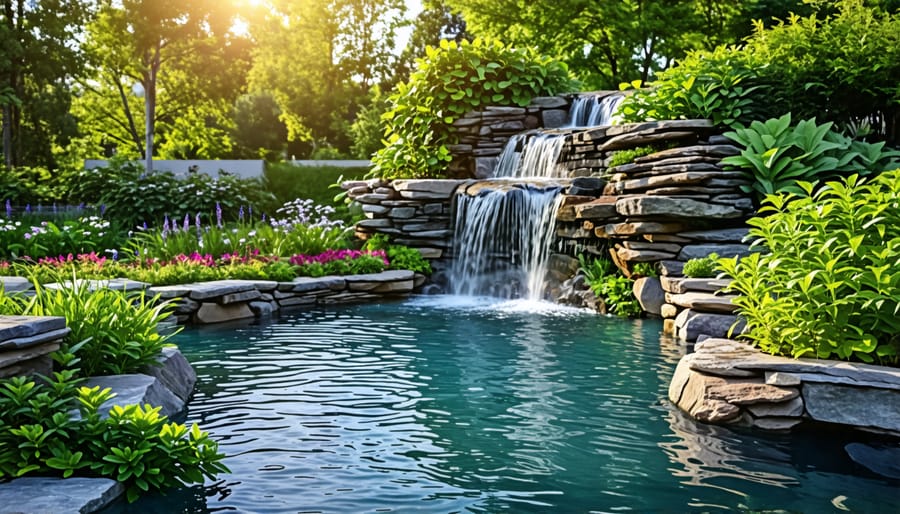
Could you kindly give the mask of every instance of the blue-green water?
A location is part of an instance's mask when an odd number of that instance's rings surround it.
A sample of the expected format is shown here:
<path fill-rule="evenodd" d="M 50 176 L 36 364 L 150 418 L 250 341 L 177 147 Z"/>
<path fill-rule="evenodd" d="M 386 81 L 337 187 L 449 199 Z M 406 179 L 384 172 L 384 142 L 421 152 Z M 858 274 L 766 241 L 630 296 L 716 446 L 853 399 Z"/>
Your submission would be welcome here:
<path fill-rule="evenodd" d="M 682 350 L 678 345 L 660 338 L 660 322 L 628 321 L 574 311 L 514 302 L 497 305 L 449 297 L 429 297 L 400 302 L 294 313 L 274 322 L 186 330 L 177 341 L 200 377 L 187 418 L 213 433 L 233 472 L 217 482 L 117 506 L 113 512 L 437 512 L 707 512 L 782 509 L 793 512 L 899 512 L 898 483 L 877 478 L 844 458 L 845 436 L 759 435 L 695 423 L 683 417 L 665 398 L 669 379 Z"/>

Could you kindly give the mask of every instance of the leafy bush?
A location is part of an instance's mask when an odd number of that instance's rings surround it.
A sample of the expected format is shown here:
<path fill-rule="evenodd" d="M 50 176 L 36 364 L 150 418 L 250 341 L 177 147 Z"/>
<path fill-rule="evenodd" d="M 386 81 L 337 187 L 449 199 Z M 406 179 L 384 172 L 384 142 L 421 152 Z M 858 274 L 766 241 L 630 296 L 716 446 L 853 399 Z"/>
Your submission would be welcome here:
<path fill-rule="evenodd" d="M 632 277 L 659 277 L 659 271 L 654 263 L 639 262 L 634 265 L 632 271 Z"/>
<path fill-rule="evenodd" d="M 627 122 L 655 119 L 708 118 L 721 125 L 747 124 L 791 112 L 798 118 L 817 118 L 845 125 L 871 119 L 875 128 L 887 131 L 880 136 L 897 137 L 895 125 L 900 103 L 900 90 L 896 86 L 896 77 L 900 76 L 900 13 L 890 14 L 879 8 L 866 6 L 862 0 L 840 0 L 817 3 L 824 11 L 808 17 L 793 16 L 769 29 L 760 21 L 743 47 L 720 47 L 710 52 L 691 53 L 674 67 L 660 73 L 649 89 L 638 90 L 624 100 L 620 107 L 620 117 Z M 640 86 L 626 83 L 623 87 Z"/>
<path fill-rule="evenodd" d="M 770 197 L 759 213 L 766 216 L 750 219 L 751 233 L 770 252 L 739 259 L 723 259 L 719 261 L 726 274 L 734 278 L 730 288 L 741 295 L 734 301 L 747 321 L 748 336 L 765 352 L 803 357 L 834 358 L 897 364 L 900 353 L 900 255 L 900 170 L 885 173 L 868 181 L 855 175 L 843 180 L 830 182 L 814 193 L 810 183 L 799 183 L 805 197 L 790 194 Z"/>
<path fill-rule="evenodd" d="M 76 474 L 108 477 L 124 483 L 128 501 L 135 501 L 142 492 L 162 491 L 175 486 L 204 483 L 204 476 L 214 480 L 216 474 L 229 472 L 215 442 L 195 424 L 189 429 L 181 424 L 167 422 L 167 417 L 159 415 L 159 408 L 134 405 L 113 407 L 107 419 L 101 419 L 99 407 L 112 396 L 109 389 L 78 387 L 73 369 L 54 374 L 47 382 L 38 382 L 21 377 L 0 381 L 0 479 L 31 474 L 55 474 L 66 478 Z M 81 419 L 73 419 L 71 413 L 77 409 Z"/>
<path fill-rule="evenodd" d="M 410 270 L 417 273 L 428 274 L 432 274 L 432 268 L 430 262 L 422 256 L 421 252 L 416 249 L 400 245 L 391 245 L 388 235 L 377 233 L 369 238 L 363 246 L 364 250 L 373 251 L 381 251 L 386 252 L 390 269 L 401 270 Z"/>
<path fill-rule="evenodd" d="M 94 215 L 65 221 L 61 225 L 48 220 L 32 224 L 18 220 L 5 220 L 0 217 L 0 258 L 28 258 L 35 260 L 45 257 L 62 255 L 73 253 L 103 252 L 117 248 L 124 242 L 123 233 L 108 220 Z"/>
<path fill-rule="evenodd" d="M 683 268 L 683 274 L 688 277 L 693 278 L 711 278 L 716 276 L 717 272 L 719 255 L 715 253 L 711 253 L 705 257 L 689 259 L 685 264 Z"/>
<path fill-rule="evenodd" d="M 745 62 L 739 49 L 732 47 L 720 47 L 711 52 L 692 52 L 676 66 L 661 72 L 649 89 L 638 89 L 626 97 L 620 105 L 618 112 L 622 122 L 637 122 L 649 120 L 662 120 L 703 118 L 712 120 L 716 125 L 729 126 L 739 121 L 753 120 L 762 117 L 756 110 L 760 103 L 759 95 L 763 94 L 755 70 Z M 622 89 L 641 86 L 640 80 L 632 84 L 622 84 Z"/>
<path fill-rule="evenodd" d="M 447 144 L 454 144 L 452 124 L 466 112 L 490 105 L 527 105 L 533 97 L 554 94 L 572 89 L 573 84 L 563 63 L 537 54 L 533 49 L 509 47 L 497 41 L 476 39 L 459 43 L 442 39 L 439 48 L 427 47 L 425 57 L 417 60 L 418 67 L 407 83 L 399 84 L 389 99 L 393 107 L 381 117 L 386 123 L 385 135 L 386 145 L 373 156 L 373 175 L 385 178 L 423 177 L 442 177 L 451 158 Z"/>
<path fill-rule="evenodd" d="M 59 201 L 62 197 L 62 188 L 54 182 L 52 174 L 46 168 L 34 167 L 24 167 L 8 168 L 0 165 L 0 200 L 7 201 L 21 205 L 31 204 L 36 205 L 40 204 L 49 205 Z"/>
<path fill-rule="evenodd" d="M 169 172 L 143 173 L 143 168 L 127 163 L 119 167 L 101 168 L 79 171 L 67 179 L 72 185 L 68 199 L 72 203 L 93 203 L 105 206 L 107 216 L 120 222 L 125 226 L 136 226 L 143 223 L 155 224 L 161 222 L 166 215 L 181 217 L 186 214 L 194 216 L 198 213 L 209 219 L 218 205 L 232 220 L 240 208 L 253 209 L 260 213 L 273 209 L 277 205 L 272 194 L 266 191 L 260 179 L 244 179 L 222 172 L 218 178 L 194 172 L 181 179 Z"/>
<path fill-rule="evenodd" d="M 900 152 L 884 150 L 884 142 L 873 144 L 853 140 L 832 130 L 832 123 L 816 124 L 815 118 L 801 121 L 792 127 L 790 112 L 779 118 L 764 122 L 754 121 L 749 128 L 740 127 L 725 135 L 743 147 L 740 155 L 727 157 L 722 160 L 723 164 L 736 167 L 747 173 L 750 185 L 740 187 L 746 192 L 754 192 L 761 199 L 770 194 L 781 192 L 802 193 L 797 181 L 816 181 L 833 178 L 840 173 L 853 170 L 863 174 L 877 173 L 900 165 Z"/>
<path fill-rule="evenodd" d="M 589 262 L 585 259 L 583 255 L 579 255 L 579 262 L 587 284 L 598 298 L 603 301 L 608 312 L 623 317 L 639 317 L 643 312 L 633 292 L 633 285 L 634 281 L 620 274 L 611 261 L 604 259 L 595 259 Z"/>
<path fill-rule="evenodd" d="M 160 335 L 157 330 L 159 321 L 169 316 L 174 308 L 167 302 L 162 302 L 158 297 L 148 298 L 144 292 L 130 293 L 103 288 L 93 291 L 87 282 L 77 280 L 75 276 L 58 274 L 55 281 L 62 282 L 68 277 L 69 283 L 55 289 L 44 288 L 40 283 L 34 283 L 35 293 L 33 297 L 18 296 L 2 304 L 3 314 L 42 316 L 63 316 L 67 321 L 67 326 L 71 331 L 64 341 L 62 349 L 74 353 L 79 360 L 82 372 L 87 376 L 124 374 L 137 372 L 143 367 L 153 365 L 172 334 Z"/>

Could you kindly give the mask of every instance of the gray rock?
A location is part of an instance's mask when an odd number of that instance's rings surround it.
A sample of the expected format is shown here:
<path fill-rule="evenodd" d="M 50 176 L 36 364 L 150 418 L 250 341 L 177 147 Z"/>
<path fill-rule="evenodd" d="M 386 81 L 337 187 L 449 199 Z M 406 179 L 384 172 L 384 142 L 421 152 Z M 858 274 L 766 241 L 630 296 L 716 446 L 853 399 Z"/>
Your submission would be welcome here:
<path fill-rule="evenodd" d="M 201 303 L 186 297 L 181 297 L 173 300 L 176 307 L 174 312 L 177 314 L 191 314 L 195 312 L 200 306 Z"/>
<path fill-rule="evenodd" d="M 572 180 L 571 184 L 566 194 L 575 195 L 580 195 L 599 196 L 603 191 L 606 185 L 607 181 L 597 177 L 580 177 Z"/>
<path fill-rule="evenodd" d="M 115 480 L 104 478 L 85 478 L 79 477 L 66 479 L 39 477 L 24 477 L 0 484 L 0 514 L 20 514 L 93 513 L 106 507 L 125 492 L 124 486 Z"/>
<path fill-rule="evenodd" d="M 12 339 L 0 340 L 0 351 L 14 349 L 21 349 L 39 345 L 46 343 L 60 340 L 68 336 L 71 331 L 69 328 L 62 328 L 25 337 L 20 337 Z"/>
<path fill-rule="evenodd" d="M 804 382 L 802 392 L 807 412 L 811 418 L 819 421 L 886 430 L 891 431 L 900 435 L 900 390 L 892 389 L 880 389 L 820 383 Z"/>
<path fill-rule="evenodd" d="M 412 207 L 398 207 L 390 210 L 388 216 L 392 218 L 404 219 L 413 218 L 416 213 L 416 209 Z"/>
<path fill-rule="evenodd" d="M 526 114 L 526 108 L 507 106 L 487 106 L 483 112 L 483 116 L 497 116 L 501 115 L 505 116 L 509 115 L 516 116 L 520 116 Z"/>
<path fill-rule="evenodd" d="M 189 290 L 189 298 L 200 301 L 236 293 L 248 291 L 255 289 L 252 282 L 235 280 L 221 280 L 191 284 L 186 286 Z"/>
<path fill-rule="evenodd" d="M 679 276 L 683 275 L 684 262 L 675 260 L 665 260 L 661 261 L 657 264 L 660 270 L 661 276 Z"/>
<path fill-rule="evenodd" d="M 16 338 L 30 337 L 44 333 L 51 332 L 66 328 L 66 321 L 64 317 L 48 316 L 15 316 L 5 315 L 0 317 L 0 341 L 10 340 Z"/>
<path fill-rule="evenodd" d="M 536 97 L 532 98 L 530 105 L 544 109 L 553 109 L 568 106 L 569 102 L 564 98 L 556 96 L 550 97 Z"/>
<path fill-rule="evenodd" d="M 266 301 L 251 301 L 248 305 L 251 310 L 256 317 L 267 317 L 272 315 L 275 310 L 276 303 L 273 307 L 274 302 Z"/>
<path fill-rule="evenodd" d="M 316 296 L 292 296 L 277 300 L 280 307 L 288 307 L 305 306 L 315 304 L 318 300 Z"/>
<path fill-rule="evenodd" d="M 661 307 L 665 302 L 665 294 L 660 285 L 659 279 L 655 277 L 643 277 L 636 280 L 633 285 L 633 290 L 634 294 L 644 311 L 653 315 L 662 316 Z"/>
<path fill-rule="evenodd" d="M 378 204 L 362 204 L 362 211 L 368 215 L 381 215 L 386 213 L 390 210 L 388 207 Z M 373 216 L 369 216 L 370 218 Z"/>
<path fill-rule="evenodd" d="M 695 241 L 721 243 L 742 243 L 749 233 L 749 229 L 745 228 L 733 228 L 729 229 L 712 230 L 698 231 L 690 231 L 679 234 L 681 236 Z"/>
<path fill-rule="evenodd" d="M 644 191 L 650 189 L 654 189 L 666 187 L 677 187 L 701 184 L 708 180 L 718 178 L 735 178 L 727 172 L 687 172 L 681 173 L 636 179 L 607 184 L 606 194 L 620 194 Z"/>
<path fill-rule="evenodd" d="M 599 146 L 598 150 L 605 152 L 662 142 L 685 140 L 696 140 L 697 134 L 691 131 L 665 131 L 649 130 L 647 131 L 621 134 L 610 138 Z M 606 134 L 611 135 L 611 131 Z"/>
<path fill-rule="evenodd" d="M 700 245 L 685 245 L 678 256 L 678 260 L 686 261 L 695 258 L 701 258 L 706 257 L 712 253 L 716 253 L 720 257 L 744 257 L 749 255 L 751 251 L 748 245 L 738 244 L 704 244 Z"/>
<path fill-rule="evenodd" d="M 713 293 L 723 289 L 729 285 L 731 281 L 726 279 L 690 278 L 665 276 L 661 278 L 661 283 L 664 290 L 671 293 L 706 292 Z"/>
<path fill-rule="evenodd" d="M 616 254 L 620 260 L 630 262 L 651 262 L 673 258 L 675 254 L 671 253 L 652 250 L 634 250 L 621 247 L 616 249 Z"/>
<path fill-rule="evenodd" d="M 763 403 L 747 406 L 748 410 L 754 417 L 798 417 L 802 415 L 804 411 L 804 406 L 802 398 L 798 396 L 786 402 L 776 403 Z"/>
<path fill-rule="evenodd" d="M 674 120 L 654 121 L 638 123 L 630 123 L 618 125 L 614 125 L 608 128 L 607 135 L 612 136 L 623 134 L 665 130 L 680 130 L 687 129 L 699 131 L 707 131 L 713 128 L 713 124 L 710 120 L 702 119 L 691 119 L 687 120 Z"/>
<path fill-rule="evenodd" d="M 765 377 L 766 383 L 771 385 L 788 386 L 797 386 L 801 384 L 801 380 L 800 377 L 794 374 L 783 372 L 766 372 Z"/>
<path fill-rule="evenodd" d="M 879 447 L 871 446 L 866 444 L 854 442 L 846 445 L 845 450 L 851 459 L 858 464 L 882 476 L 894 479 L 900 479 L 900 448 L 883 446 Z"/>
<path fill-rule="evenodd" d="M 234 320 L 254 317 L 254 315 L 246 303 L 242 303 L 226 305 L 221 305 L 213 303 L 203 303 L 194 316 L 195 322 L 199 324 L 210 324 Z"/>
<path fill-rule="evenodd" d="M 709 293 L 695 292 L 688 292 L 679 294 L 665 293 L 665 302 L 684 308 L 688 308 L 698 312 L 731 313 L 736 312 L 738 307 L 732 303 L 732 300 L 738 297 L 731 295 L 714 295 Z"/>
<path fill-rule="evenodd" d="M 153 296 L 158 296 L 163 300 L 176 298 L 187 297 L 190 292 L 190 285 L 171 285 L 169 286 L 155 286 L 148 289 L 148 295 Z"/>
<path fill-rule="evenodd" d="M 633 221 L 632 222 L 608 224 L 602 227 L 595 228 L 595 235 L 600 238 L 605 238 L 611 236 L 625 236 L 656 233 L 677 233 L 683 229 L 684 225 L 680 223 L 664 223 L 648 221 L 644 222 Z"/>
<path fill-rule="evenodd" d="M 391 195 L 385 194 L 367 193 L 354 197 L 354 200 L 362 204 L 378 204 L 383 201 L 391 198 Z"/>
<path fill-rule="evenodd" d="M 737 218 L 743 216 L 743 212 L 732 207 L 707 203 L 689 199 L 660 196 L 641 196 L 637 197 L 620 199 L 616 204 L 616 208 L 619 214 L 626 216 L 648 216 L 672 218 L 697 218 L 708 219 Z"/>
<path fill-rule="evenodd" d="M 724 338 L 729 336 L 733 326 L 736 334 L 740 333 L 741 325 L 737 316 L 725 314 L 698 313 L 691 310 L 685 310 L 679 316 L 679 318 L 686 313 L 690 313 L 684 323 L 680 327 L 676 318 L 677 336 L 681 339 L 689 342 L 696 341 L 701 334 L 705 334 L 711 337 L 718 338 Z"/>
<path fill-rule="evenodd" d="M 661 317 L 666 318 L 674 318 L 679 314 L 679 310 L 676 306 L 669 304 L 663 304 L 660 309 L 660 313 Z"/>
<path fill-rule="evenodd" d="M 91 387 L 99 386 L 101 390 L 109 387 L 116 396 L 103 404 L 98 411 L 103 418 L 108 417 L 109 410 L 116 405 L 149 404 L 155 407 L 161 407 L 160 413 L 170 418 L 177 415 L 183 411 L 186 405 L 184 401 L 167 388 L 155 377 L 143 374 L 128 374 L 111 376 L 89 377 L 84 386 Z"/>
<path fill-rule="evenodd" d="M 0 279 L 0 285 L 2 285 L 2 291 L 7 294 L 21 292 L 31 290 L 33 286 L 30 280 L 24 277 L 2 276 Z"/>
<path fill-rule="evenodd" d="M 224 305 L 247 302 L 260 298 L 262 293 L 255 289 L 251 290 L 223 295 L 222 297 L 218 298 L 217 302 Z"/>
<path fill-rule="evenodd" d="M 408 179 L 406 180 L 396 180 L 392 182 L 392 186 L 397 192 L 412 191 L 433 193 L 448 199 L 455 191 L 457 187 L 466 181 L 460 180 L 434 179 Z"/>
<path fill-rule="evenodd" d="M 760 417 L 758 418 L 753 418 L 751 424 L 754 428 L 772 431 L 787 431 L 802 423 L 802 419 L 798 417 Z"/>
<path fill-rule="evenodd" d="M 499 159 L 498 157 L 477 157 L 475 160 L 475 178 L 484 179 L 492 177 Z"/>
<path fill-rule="evenodd" d="M 195 371 L 177 347 L 168 347 L 163 349 L 162 353 L 157 359 L 159 366 L 148 366 L 142 369 L 142 373 L 156 378 L 168 389 L 183 401 L 187 402 L 192 394 L 197 378 Z"/>
<path fill-rule="evenodd" d="M 49 354 L 59 349 L 59 342 L 49 342 L 21 349 L 0 352 L 0 378 L 7 378 L 17 376 L 31 376 L 39 374 L 49 376 L 53 370 L 53 361 Z"/>
<path fill-rule="evenodd" d="M 614 217 L 618 214 L 616 210 L 616 202 L 619 200 L 615 197 L 601 197 L 591 201 L 573 206 L 575 219 L 600 219 L 605 220 Z"/>
<path fill-rule="evenodd" d="M 345 277 L 328 276 L 324 277 L 298 277 L 293 280 L 287 290 L 297 293 L 303 293 L 321 290 L 326 290 L 339 291 L 345 289 L 347 281 Z"/>
<path fill-rule="evenodd" d="M 543 126 L 546 128 L 556 128 L 565 126 L 568 121 L 568 111 L 559 109 L 549 109 L 543 111 L 541 114 Z"/>

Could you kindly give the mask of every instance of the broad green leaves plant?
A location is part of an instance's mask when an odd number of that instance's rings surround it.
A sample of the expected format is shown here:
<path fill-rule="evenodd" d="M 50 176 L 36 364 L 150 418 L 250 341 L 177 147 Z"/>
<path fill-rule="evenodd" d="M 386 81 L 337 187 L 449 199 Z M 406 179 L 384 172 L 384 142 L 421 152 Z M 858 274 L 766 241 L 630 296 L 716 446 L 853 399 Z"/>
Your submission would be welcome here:
<path fill-rule="evenodd" d="M 747 321 L 748 337 L 765 352 L 799 357 L 832 358 L 897 365 L 900 360 L 900 217 L 900 169 L 868 179 L 853 175 L 846 179 L 829 182 L 814 193 L 813 184 L 802 182 L 798 185 L 806 196 L 789 194 L 769 196 L 758 217 L 750 220 L 751 234 L 769 253 L 755 253 L 739 260 L 720 259 L 721 268 L 733 279 L 730 289 L 741 294 L 734 302 Z"/>
<path fill-rule="evenodd" d="M 108 389 L 80 387 L 73 370 L 66 370 L 40 382 L 21 377 L 0 381 L 0 479 L 36 474 L 67 477 L 78 475 L 109 477 L 125 484 L 127 500 L 133 501 L 146 492 L 162 491 L 177 486 L 203 483 L 205 477 L 212 479 L 216 474 L 229 472 L 215 442 L 195 424 L 189 428 L 179 423 L 169 423 L 166 417 L 159 414 L 160 407 L 132 405 L 113 407 L 104 419 L 99 412 L 101 405 L 114 396 Z M 72 416 L 73 410 L 80 414 L 79 419 Z"/>
<path fill-rule="evenodd" d="M 527 48 L 513 48 L 498 41 L 477 39 L 458 43 L 442 39 L 439 48 L 427 47 L 425 57 L 417 60 L 418 68 L 406 83 L 399 84 L 390 98 L 392 108 L 382 116 L 385 126 L 385 146 L 373 156 L 373 175 L 385 178 L 421 177 L 442 177 L 452 157 L 446 145 L 454 143 L 452 124 L 467 112 L 491 105 L 507 105 L 526 106 L 534 96 L 549 95 L 571 90 L 573 85 L 565 65 Z"/>
<path fill-rule="evenodd" d="M 1 304 L 4 314 L 43 316 L 63 316 L 72 332 L 65 339 L 62 349 L 74 353 L 80 361 L 79 366 L 84 376 L 123 374 L 138 372 L 142 367 L 155 365 L 157 358 L 173 334 L 161 335 L 157 331 L 158 322 L 170 315 L 174 308 L 170 302 L 160 301 L 159 297 L 148 297 L 144 292 L 132 293 L 102 288 L 93 291 L 87 282 L 78 280 L 74 275 L 59 273 L 56 277 L 61 286 L 54 289 L 47 288 L 34 281 L 35 294 L 31 297 L 17 296 Z"/>
<path fill-rule="evenodd" d="M 618 273 L 612 261 L 604 259 L 595 259 L 588 261 L 581 253 L 578 257 L 582 274 L 584 274 L 587 284 L 598 298 L 602 300 L 608 312 L 623 317 L 639 317 L 643 312 L 633 292 L 633 285 L 634 281 Z"/>
<path fill-rule="evenodd" d="M 718 254 L 712 253 L 705 257 L 689 259 L 685 264 L 683 268 L 683 274 L 688 277 L 693 278 L 710 278 L 715 276 L 717 271 L 717 262 L 719 258 Z"/>
<path fill-rule="evenodd" d="M 753 70 L 740 60 L 739 49 L 732 47 L 721 47 L 712 52 L 692 52 L 677 66 L 661 72 L 649 88 L 636 90 L 625 98 L 619 108 L 619 115 L 623 122 L 637 122 L 651 120 L 695 119 L 700 118 L 712 120 L 716 125 L 730 126 L 740 121 L 756 119 L 759 115 L 757 109 L 760 86 Z M 631 84 L 622 84 L 619 88 L 624 89 L 642 86 L 641 81 Z"/>
<path fill-rule="evenodd" d="M 764 122 L 755 121 L 748 127 L 739 127 L 725 135 L 743 148 L 740 155 L 726 157 L 721 163 L 743 170 L 750 181 L 749 185 L 741 186 L 744 191 L 755 193 L 760 200 L 767 195 L 783 192 L 802 194 L 798 181 L 814 182 L 835 177 L 850 170 L 865 174 L 876 173 L 900 165 L 900 152 L 884 150 L 884 143 L 872 144 L 853 140 L 833 130 L 831 122 L 819 125 L 814 118 L 791 124 L 792 118 L 789 112 L 777 119 L 771 119 Z"/>

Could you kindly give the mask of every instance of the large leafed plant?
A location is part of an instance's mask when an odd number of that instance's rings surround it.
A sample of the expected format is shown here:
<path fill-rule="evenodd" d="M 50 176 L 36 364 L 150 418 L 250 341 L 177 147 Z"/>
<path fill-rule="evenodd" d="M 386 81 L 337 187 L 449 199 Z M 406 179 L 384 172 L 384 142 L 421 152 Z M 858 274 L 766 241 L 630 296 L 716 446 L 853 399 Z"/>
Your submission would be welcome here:
<path fill-rule="evenodd" d="M 399 84 L 390 98 L 391 108 L 382 118 L 385 124 L 385 146 L 373 156 L 373 175 L 385 178 L 442 177 L 451 158 L 447 145 L 454 143 L 452 124 L 466 113 L 489 105 L 526 106 L 534 96 L 550 95 L 571 90 L 574 86 L 564 63 L 540 55 L 528 48 L 514 48 L 497 41 L 477 39 L 458 43 L 443 40 L 438 48 L 428 47 L 424 58 L 417 60 L 417 69 L 406 83 Z"/>

